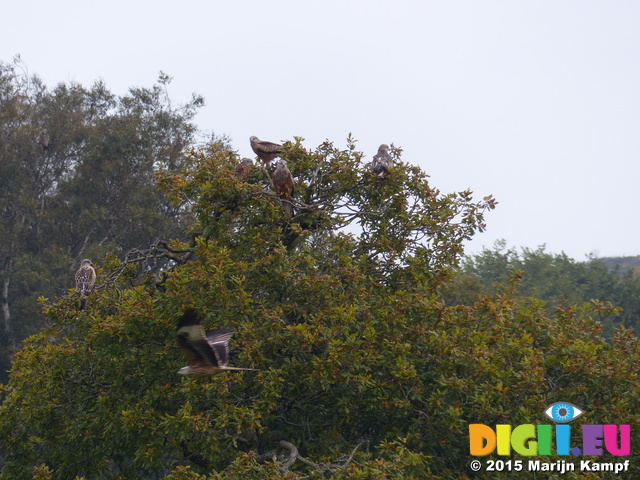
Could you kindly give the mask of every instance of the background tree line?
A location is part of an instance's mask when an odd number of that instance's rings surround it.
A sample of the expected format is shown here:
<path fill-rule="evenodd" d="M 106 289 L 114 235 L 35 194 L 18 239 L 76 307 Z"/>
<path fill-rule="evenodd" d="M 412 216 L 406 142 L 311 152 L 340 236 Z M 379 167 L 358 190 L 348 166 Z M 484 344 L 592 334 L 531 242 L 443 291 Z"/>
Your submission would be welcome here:
<path fill-rule="evenodd" d="M 604 326 L 606 335 L 610 336 L 614 328 L 621 324 L 630 329 L 636 330 L 640 319 L 640 277 L 633 267 L 633 259 L 603 259 L 591 257 L 584 261 L 577 261 L 564 254 L 555 254 L 545 251 L 544 245 L 534 249 L 523 248 L 519 251 L 513 248 L 508 248 L 503 240 L 496 243 L 492 249 L 484 249 L 481 253 L 466 256 L 455 280 L 450 284 L 446 295 L 452 303 L 472 303 L 481 295 L 495 295 L 504 289 L 510 277 L 518 277 L 517 294 L 523 297 L 532 297 L 545 301 L 547 309 L 550 313 L 560 307 L 594 301 L 605 301 L 618 307 L 616 314 L 606 319 Z"/>
<path fill-rule="evenodd" d="M 189 159 L 182 152 L 194 142 L 196 131 L 192 118 L 204 101 L 195 95 L 187 105 L 173 106 L 166 91 L 171 79 L 162 73 L 153 88 L 132 88 L 126 96 L 114 96 L 100 80 L 89 88 L 73 83 L 60 83 L 52 89 L 47 88 L 37 76 L 28 74 L 24 65 L 17 59 L 11 64 L 0 63 L 0 290 L 2 309 L 2 321 L 0 331 L 0 381 L 5 381 L 10 355 L 25 337 L 38 331 L 45 324 L 36 298 L 62 296 L 73 284 L 73 274 L 82 258 L 102 259 L 108 251 L 119 257 L 132 248 L 148 247 L 161 237 L 177 237 L 183 234 L 188 212 L 179 205 L 173 205 L 157 188 L 155 176 L 158 171 L 180 171 Z M 41 143 L 40 136 L 45 129 L 48 140 L 46 148 Z"/>
<path fill-rule="evenodd" d="M 32 322 L 30 335 L 15 353 L 9 381 L 0 387 L 0 479 L 264 479 L 297 478 L 374 479 L 469 478 L 468 424 L 549 423 L 543 412 L 553 401 L 571 401 L 587 412 L 572 424 L 576 433 L 581 423 L 638 423 L 640 344 L 632 331 L 612 326 L 607 339 L 602 332 L 620 314 L 615 306 L 589 291 L 589 266 L 540 250 L 505 251 L 503 245 L 464 260 L 463 243 L 485 227 L 485 215 L 496 206 L 492 197 L 474 200 L 471 192 L 442 193 L 396 148 L 394 168 L 382 178 L 372 174 L 369 162 L 350 137 L 344 149 L 328 141 L 310 150 L 297 138 L 284 144 L 283 154 L 296 181 L 293 216 L 285 212 L 266 168 L 256 164 L 246 181 L 233 173 L 240 159 L 227 142 L 212 142 L 194 149 L 195 128 L 190 122 L 200 99 L 180 108 L 170 107 L 164 75 L 152 89 L 133 89 L 126 97 L 111 99 L 102 122 L 88 122 L 79 153 L 39 201 L 12 189 L 16 204 L 3 195 L 3 252 L 12 252 L 54 286 L 39 307 L 24 294 L 24 322 Z M 175 343 L 176 320 L 187 306 L 202 311 L 206 329 L 232 327 L 231 365 L 258 369 L 206 379 L 183 378 L 175 373 L 185 362 Z M 98 287 L 84 312 L 59 279 L 70 279 L 80 257 L 90 256 L 101 265 Z M 25 145 L 34 150 L 20 162 L 9 155 L 16 168 L 47 160 L 38 141 L 44 123 L 33 127 L 24 119 Z M 5 66 L 13 91 L 39 83 Z M 31 270 L 13 268 L 9 291 L 18 296 L 17 279 Z M 21 240 L 23 209 L 26 227 L 49 234 Z M 50 126 L 50 156 L 56 152 L 56 129 Z M 19 332 L 15 322 L 16 302 L 10 303 L 12 332 Z M 47 242 L 63 237 L 56 255 Z M 584 297 L 566 297 L 576 284 Z M 632 429 L 632 446 L 640 443 L 640 431 Z M 43 209 L 41 218 L 20 203 Z M 21 251 L 32 240 L 39 250 Z M 579 478 L 603 478 L 580 473 Z"/>

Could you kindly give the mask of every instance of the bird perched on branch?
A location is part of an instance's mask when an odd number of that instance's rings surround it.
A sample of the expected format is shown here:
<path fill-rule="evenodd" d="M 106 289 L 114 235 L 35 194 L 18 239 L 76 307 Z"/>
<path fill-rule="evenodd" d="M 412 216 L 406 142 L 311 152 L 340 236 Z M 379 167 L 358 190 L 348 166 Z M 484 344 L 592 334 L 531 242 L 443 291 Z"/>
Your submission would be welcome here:
<path fill-rule="evenodd" d="M 231 330 L 215 330 L 206 335 L 196 310 L 189 307 L 178 320 L 176 334 L 178 347 L 182 350 L 187 361 L 188 365 L 179 369 L 178 374 L 196 377 L 206 377 L 228 371 L 250 371 L 255 369 L 227 366 L 229 354 L 228 342 L 232 335 Z"/>
<path fill-rule="evenodd" d="M 293 215 L 293 207 L 291 200 L 294 194 L 294 180 L 291 171 L 288 169 L 286 161 L 281 159 L 277 163 L 277 165 L 273 175 L 273 182 L 276 192 L 281 199 L 284 209 L 289 215 Z"/>
<path fill-rule="evenodd" d="M 376 155 L 374 155 L 372 163 L 372 169 L 374 173 L 379 177 L 383 177 L 387 173 L 389 169 L 393 167 L 394 162 L 389 152 L 389 146 L 386 144 L 381 144 Z"/>
<path fill-rule="evenodd" d="M 94 288 L 96 280 L 96 273 L 94 268 L 93 268 L 91 260 L 85 259 L 81 261 L 81 265 L 75 275 L 76 288 L 76 292 L 80 297 L 80 310 L 84 310 L 86 307 L 86 298 Z"/>
<path fill-rule="evenodd" d="M 247 180 L 253 164 L 252 160 L 248 158 L 243 158 L 237 166 L 235 167 L 234 172 L 243 182 Z"/>
<path fill-rule="evenodd" d="M 46 156 L 49 152 L 49 137 L 48 133 L 46 129 L 42 129 L 39 139 L 39 142 L 42 147 L 42 154 Z"/>
<path fill-rule="evenodd" d="M 251 147 L 254 152 L 264 163 L 267 168 L 270 166 L 270 162 L 275 158 L 279 156 L 282 151 L 282 145 L 267 141 L 261 140 L 255 136 L 251 136 L 250 141 Z"/>

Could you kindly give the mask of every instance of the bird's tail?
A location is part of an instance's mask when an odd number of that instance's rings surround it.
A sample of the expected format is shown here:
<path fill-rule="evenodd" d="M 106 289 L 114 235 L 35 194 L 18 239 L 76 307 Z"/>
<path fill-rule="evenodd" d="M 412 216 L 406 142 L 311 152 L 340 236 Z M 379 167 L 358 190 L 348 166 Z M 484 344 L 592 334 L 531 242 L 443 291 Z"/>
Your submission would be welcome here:
<path fill-rule="evenodd" d="M 80 302 L 80 309 L 81 311 L 86 309 L 86 297 L 81 297 Z"/>
<path fill-rule="evenodd" d="M 257 369 L 250 368 L 234 367 L 225 366 L 220 368 L 223 370 L 240 371 L 256 371 Z"/>
<path fill-rule="evenodd" d="M 285 211 L 289 216 L 293 216 L 294 212 L 293 205 L 291 201 L 291 197 L 287 196 L 281 196 L 281 202 Z"/>

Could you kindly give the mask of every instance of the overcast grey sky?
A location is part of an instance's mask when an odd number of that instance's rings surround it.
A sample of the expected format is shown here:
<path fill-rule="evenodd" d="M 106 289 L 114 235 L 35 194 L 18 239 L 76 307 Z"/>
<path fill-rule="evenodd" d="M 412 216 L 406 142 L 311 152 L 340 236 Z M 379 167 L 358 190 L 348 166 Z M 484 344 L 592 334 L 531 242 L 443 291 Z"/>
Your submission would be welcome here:
<path fill-rule="evenodd" d="M 359 146 L 369 159 L 383 142 L 404 148 L 403 160 L 421 166 L 431 177 L 432 184 L 444 192 L 472 189 L 477 200 L 491 193 L 500 203 L 487 217 L 488 229 L 469 244 L 467 252 L 475 252 L 501 238 L 516 247 L 546 245 L 549 252 L 563 252 L 580 261 L 592 252 L 600 256 L 640 255 L 638 191 L 640 164 L 640 2 L 572 0 L 488 1 L 384 1 L 313 0 L 309 1 L 113 0 L 107 2 L 22 0 L 3 4 L 0 34 L 0 60 L 9 63 L 16 54 L 50 86 L 66 80 L 88 85 L 101 78 L 114 93 L 124 94 L 130 86 L 152 86 L 161 70 L 174 77 L 169 93 L 175 102 L 186 102 L 195 91 L 207 101 L 196 120 L 201 129 L 229 135 L 240 155 L 253 157 L 248 140 L 251 134 L 274 142 L 301 136 L 309 149 L 328 139 L 343 147 L 350 131 L 359 142 Z"/>

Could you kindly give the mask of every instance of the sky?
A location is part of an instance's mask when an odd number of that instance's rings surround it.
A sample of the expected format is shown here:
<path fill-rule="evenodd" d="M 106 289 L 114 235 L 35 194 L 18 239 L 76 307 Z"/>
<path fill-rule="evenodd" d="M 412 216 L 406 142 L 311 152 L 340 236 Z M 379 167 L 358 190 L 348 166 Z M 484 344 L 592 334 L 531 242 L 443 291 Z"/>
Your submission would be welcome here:
<path fill-rule="evenodd" d="M 514 248 L 546 246 L 547 251 L 576 258 L 640 255 L 640 227 L 637 192 L 640 174 L 640 1 L 542 0 L 442 0 L 436 1 L 270 0 L 223 1 L 211 0 L 112 0 L 108 2 L 22 0 L 3 4 L 0 34 L 0 61 L 9 63 L 18 53 L 31 74 L 38 74 L 51 88 L 60 82 L 76 82 L 89 86 L 100 78 L 114 94 L 125 95 L 130 87 L 152 87 L 161 70 L 174 78 L 168 90 L 173 102 L 186 103 L 194 92 L 203 96 L 206 103 L 195 120 L 201 130 L 229 137 L 241 156 L 255 157 L 248 144 L 250 135 L 277 142 L 303 136 L 305 147 L 313 149 L 327 138 L 342 148 L 351 132 L 359 148 L 369 160 L 383 142 L 403 148 L 402 160 L 420 166 L 430 177 L 430 184 L 444 193 L 472 189 L 475 200 L 492 194 L 499 203 L 486 217 L 487 229 L 467 244 L 466 253 L 476 253 L 502 239 Z"/>

